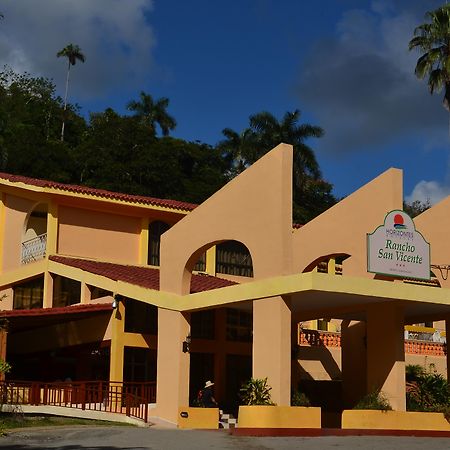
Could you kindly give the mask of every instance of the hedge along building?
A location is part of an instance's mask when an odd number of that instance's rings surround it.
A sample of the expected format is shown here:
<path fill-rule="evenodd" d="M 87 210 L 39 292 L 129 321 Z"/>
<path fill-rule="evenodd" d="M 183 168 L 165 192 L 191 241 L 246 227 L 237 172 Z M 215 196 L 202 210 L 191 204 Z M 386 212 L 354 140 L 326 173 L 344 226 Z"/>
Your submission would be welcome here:
<path fill-rule="evenodd" d="M 176 422 L 179 407 L 189 404 L 189 395 L 209 373 L 214 376 L 219 400 L 225 401 L 238 388 L 236 374 L 268 379 L 275 403 L 288 406 L 297 363 L 292 361 L 293 345 L 297 344 L 297 322 L 322 318 L 342 319 L 342 374 L 345 404 L 351 404 L 369 390 L 382 388 L 395 410 L 405 410 L 405 359 L 403 335 L 404 324 L 445 319 L 450 312 L 448 281 L 440 279 L 441 288 L 408 283 L 400 277 L 374 275 L 367 270 L 366 236 L 382 224 L 387 212 L 402 209 L 402 171 L 391 169 L 299 229 L 292 229 L 292 146 L 281 144 L 198 207 L 179 202 L 137 197 L 4 175 L 0 176 L 2 195 L 0 231 L 3 244 L 0 284 L 6 297 L 1 305 L 11 324 L 7 348 L 15 363 L 28 358 L 35 374 L 32 362 L 46 354 L 48 366 L 60 370 L 62 365 L 52 365 L 52 354 L 70 348 L 62 357 L 76 361 L 78 379 L 92 375 L 96 369 L 95 356 L 106 347 L 110 355 L 102 369 L 110 380 L 121 381 L 139 373 L 139 349 L 151 350 L 143 376 L 157 381 L 156 406 L 152 414 Z M 419 216 L 415 224 L 431 244 L 432 262 L 444 264 L 448 250 L 443 229 L 449 224 L 447 200 Z M 253 277 L 239 284 L 212 276 L 193 274 L 196 268 L 213 275 L 220 271 L 219 250 L 227 241 L 251 254 Z M 28 253 L 20 251 L 35 233 L 37 245 L 43 245 L 42 259 L 24 265 Z M 230 338 L 244 328 L 244 338 L 250 338 L 248 317 L 252 315 L 252 343 Z M 110 310 L 114 293 L 126 298 L 115 311 Z M 317 273 L 316 268 L 325 261 L 329 273 Z M 336 275 L 336 260 L 342 261 L 341 277 Z M 54 371 L 54 379 L 67 375 Z M 185 345 L 192 336 L 190 352 Z M 251 354 L 251 368 L 246 366 Z"/>

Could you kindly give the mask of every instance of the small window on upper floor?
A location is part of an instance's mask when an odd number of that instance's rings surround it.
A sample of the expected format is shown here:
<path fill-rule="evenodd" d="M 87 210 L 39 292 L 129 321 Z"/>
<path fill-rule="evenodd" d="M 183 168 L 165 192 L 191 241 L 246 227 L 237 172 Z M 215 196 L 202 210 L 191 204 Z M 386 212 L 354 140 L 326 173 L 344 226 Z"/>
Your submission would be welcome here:
<path fill-rule="evenodd" d="M 253 277 L 253 269 L 251 256 L 249 251 L 246 246 L 239 242 L 231 240 L 232 241 L 227 241 L 217 245 L 216 250 L 216 272 L 231 275 L 249 277 Z"/>
<path fill-rule="evenodd" d="M 157 335 L 158 329 L 158 310 L 156 306 L 132 299 L 126 298 L 125 301 L 125 332 Z"/>
<path fill-rule="evenodd" d="M 160 245 L 161 235 L 171 227 L 167 223 L 160 221 L 155 221 L 150 224 L 149 229 L 149 239 L 148 260 L 148 264 L 154 266 L 160 266 Z"/>
<path fill-rule="evenodd" d="M 252 313 L 242 310 L 237 309 L 227 308 L 226 313 L 226 339 L 229 341 L 250 342 L 252 341 L 253 319 Z"/>
<path fill-rule="evenodd" d="M 13 287 L 13 309 L 28 309 L 43 308 L 43 300 L 44 276 L 25 282 L 25 283 L 18 284 Z"/>
<path fill-rule="evenodd" d="M 81 291 L 81 282 L 57 275 L 53 278 L 53 307 L 63 307 L 75 304 L 80 303 Z"/>
<path fill-rule="evenodd" d="M 96 299 L 105 297 L 110 296 L 114 295 L 113 294 L 111 291 L 103 289 L 98 287 L 92 286 L 89 287 L 91 294 L 91 300 L 95 300 Z"/>
<path fill-rule="evenodd" d="M 215 338 L 215 310 L 205 310 L 191 313 L 191 334 L 192 338 L 205 339 L 209 339 L 211 340 Z"/>

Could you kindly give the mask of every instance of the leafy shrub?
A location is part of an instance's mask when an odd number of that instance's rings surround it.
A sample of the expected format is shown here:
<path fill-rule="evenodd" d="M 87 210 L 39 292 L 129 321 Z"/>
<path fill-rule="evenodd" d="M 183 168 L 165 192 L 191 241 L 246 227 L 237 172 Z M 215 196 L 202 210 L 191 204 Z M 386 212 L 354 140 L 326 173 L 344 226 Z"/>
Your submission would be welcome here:
<path fill-rule="evenodd" d="M 376 390 L 371 392 L 365 396 L 355 405 L 354 409 L 363 410 L 380 410 L 384 411 L 393 410 L 388 400 L 380 390 Z"/>
<path fill-rule="evenodd" d="M 243 384 L 240 390 L 240 397 L 242 405 L 275 405 L 271 400 L 271 396 L 270 392 L 272 388 L 267 384 L 267 378 L 261 379 L 255 379 L 251 378 L 250 380 Z"/>
<path fill-rule="evenodd" d="M 419 366 L 407 366 L 406 371 L 406 396 L 407 410 L 414 411 L 443 412 L 448 415 L 450 411 L 450 390 L 446 379 L 441 374 L 434 372 L 428 372 L 423 368 Z"/>
<path fill-rule="evenodd" d="M 307 407 L 311 406 L 311 403 L 308 397 L 303 393 L 299 391 L 298 391 L 293 394 L 291 401 L 291 405 L 294 406 L 302 406 Z"/>

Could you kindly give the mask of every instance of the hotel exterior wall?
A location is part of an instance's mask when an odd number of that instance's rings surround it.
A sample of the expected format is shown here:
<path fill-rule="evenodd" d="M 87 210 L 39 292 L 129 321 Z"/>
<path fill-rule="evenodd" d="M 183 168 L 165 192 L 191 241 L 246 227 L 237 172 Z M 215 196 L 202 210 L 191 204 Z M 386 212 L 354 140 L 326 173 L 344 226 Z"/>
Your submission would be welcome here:
<path fill-rule="evenodd" d="M 431 264 L 440 265 L 450 265 L 450 241 L 448 231 L 450 228 L 450 196 L 414 218 L 416 229 L 422 233 L 424 237 L 430 244 L 431 260 Z M 446 281 L 438 269 L 432 269 L 439 281 L 442 287 L 450 288 L 450 276 Z"/>
<path fill-rule="evenodd" d="M 403 196 L 402 183 L 402 170 L 391 168 L 314 219 L 295 231 L 293 236 L 294 258 L 294 270 L 301 272 L 316 259 L 322 256 L 336 254 L 348 254 L 352 256 L 343 262 L 343 275 L 374 278 L 367 271 L 366 240 L 366 234 L 371 232 L 382 223 L 387 212 L 396 209 L 402 209 Z"/>
<path fill-rule="evenodd" d="M 16 269 L 21 266 L 21 257 L 22 239 L 25 232 L 25 223 L 28 215 L 31 211 L 33 207 L 37 202 L 32 200 L 11 195 L 6 195 L 5 200 L 4 235 L 2 244 L 2 272 L 6 272 L 10 270 Z"/>
<path fill-rule="evenodd" d="M 139 250 L 141 226 L 141 222 L 139 218 L 95 211 L 72 208 L 61 206 L 59 210 L 59 229 L 58 254 L 72 255 L 128 264 L 139 264 Z"/>

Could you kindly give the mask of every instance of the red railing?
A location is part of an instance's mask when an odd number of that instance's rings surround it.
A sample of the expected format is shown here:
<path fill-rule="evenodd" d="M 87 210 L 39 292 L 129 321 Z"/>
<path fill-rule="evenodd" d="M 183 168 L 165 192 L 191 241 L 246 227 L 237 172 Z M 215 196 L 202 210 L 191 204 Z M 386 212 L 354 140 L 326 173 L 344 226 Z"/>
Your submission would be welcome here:
<path fill-rule="evenodd" d="M 317 347 L 341 347 L 341 333 L 329 332 L 316 330 L 300 329 L 298 337 L 298 345 L 307 345 Z M 405 340 L 404 346 L 405 348 L 405 353 L 438 356 L 445 356 L 447 353 L 447 345 L 443 343 L 426 341 L 412 340 Z"/>
<path fill-rule="evenodd" d="M 93 381 L 79 382 L 56 382 L 52 383 L 24 381 L 0 381 L 0 396 L 3 404 L 24 405 L 38 405 L 59 406 L 87 410 L 99 411 L 123 414 L 143 420 L 148 422 L 148 404 L 156 402 L 156 382 L 144 382 L 146 383 Z"/>

